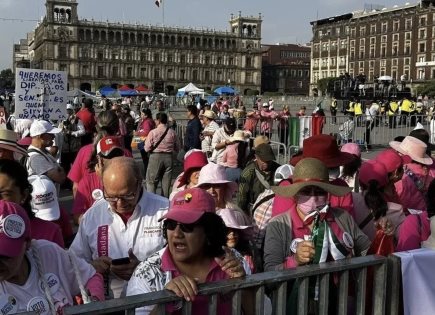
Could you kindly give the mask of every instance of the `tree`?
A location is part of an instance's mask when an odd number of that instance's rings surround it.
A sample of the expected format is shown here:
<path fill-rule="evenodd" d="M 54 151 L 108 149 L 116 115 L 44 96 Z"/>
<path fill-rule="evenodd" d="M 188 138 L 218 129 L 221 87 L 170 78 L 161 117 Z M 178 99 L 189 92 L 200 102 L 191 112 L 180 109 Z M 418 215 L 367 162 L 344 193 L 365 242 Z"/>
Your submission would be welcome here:
<path fill-rule="evenodd" d="M 328 88 L 332 83 L 338 79 L 335 77 L 330 77 L 326 78 L 318 79 L 317 84 L 318 91 L 320 91 L 324 96 L 328 92 Z"/>
<path fill-rule="evenodd" d="M 9 89 L 14 87 L 14 75 L 11 69 L 9 68 L 1 71 L 0 72 L 0 88 L 9 88 Z"/>
<path fill-rule="evenodd" d="M 422 96 L 426 95 L 430 97 L 435 97 L 435 80 L 430 81 L 423 83 L 425 84 L 419 85 L 416 89 L 417 95 L 422 95 Z"/>

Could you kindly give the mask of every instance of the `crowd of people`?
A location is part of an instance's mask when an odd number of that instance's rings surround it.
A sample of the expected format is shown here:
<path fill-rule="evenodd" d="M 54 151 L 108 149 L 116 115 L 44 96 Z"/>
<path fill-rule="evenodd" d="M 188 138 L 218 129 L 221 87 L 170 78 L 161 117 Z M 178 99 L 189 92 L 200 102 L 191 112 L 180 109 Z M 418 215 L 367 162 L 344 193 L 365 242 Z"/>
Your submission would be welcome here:
<path fill-rule="evenodd" d="M 270 143 L 272 120 L 280 120 L 280 131 L 288 131 L 289 108 L 275 113 L 272 101 L 262 103 L 260 99 L 253 110 L 245 112 L 246 119 L 242 125 L 237 119 L 244 109 L 225 107 L 224 100 L 198 109 L 194 104 L 186 107 L 187 126 L 184 135 L 177 134 L 176 122 L 159 103 L 156 108 L 141 106 L 139 115 L 127 99 L 103 107 L 95 115 L 93 100 L 84 99 L 80 108 L 68 103 L 68 119 L 57 123 L 41 120 L 10 119 L 10 129 L 0 130 L 0 307 L 4 315 L 24 311 L 37 311 L 43 314 L 59 314 L 67 306 L 164 290 L 168 290 L 192 304 L 192 314 L 206 314 L 209 306 L 208 297 L 198 294 L 198 285 L 257 273 L 286 269 L 370 254 L 378 237 L 384 237 L 391 242 L 390 252 L 419 249 L 431 235 L 430 222 L 435 220 L 435 169 L 430 134 L 419 126 L 401 139 L 394 139 L 372 159 L 363 161 L 359 144 L 346 140 L 340 147 L 335 137 L 323 134 L 314 135 L 304 140 L 303 150 L 281 166 Z M 263 310 L 256 310 L 255 292 L 245 289 L 242 293 L 243 314 L 272 313 L 270 299 L 266 296 Z M 296 313 L 298 284 L 294 283 L 288 290 L 288 314 Z M 59 204 L 60 188 L 70 189 L 73 196 L 73 209 L 66 209 Z M 229 314 L 231 307 L 231 298 L 223 293 L 217 300 L 218 313 Z M 309 299 L 310 313 L 317 313 L 316 284 L 310 282 Z M 166 305 L 166 311 L 171 314 L 181 313 L 182 302 Z M 137 309 L 138 314 L 153 314 L 153 305 Z M 182 162 L 182 172 L 176 175 L 174 166 L 177 159 Z M 336 283 L 331 276 L 331 296 L 338 294 Z M 141 153 L 141 164 L 132 157 L 136 149 Z M 328 313 L 336 313 L 335 304 L 330 302 Z M 254 135 L 258 122 L 262 131 L 260 135 Z M 305 116 L 305 108 L 301 107 L 298 116 Z"/>

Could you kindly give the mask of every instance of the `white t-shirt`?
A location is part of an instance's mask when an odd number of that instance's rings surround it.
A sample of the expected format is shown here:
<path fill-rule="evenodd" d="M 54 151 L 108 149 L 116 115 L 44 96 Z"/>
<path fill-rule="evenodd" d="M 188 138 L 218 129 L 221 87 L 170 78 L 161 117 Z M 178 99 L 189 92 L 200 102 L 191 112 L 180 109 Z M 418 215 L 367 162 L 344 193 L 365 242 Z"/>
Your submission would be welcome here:
<path fill-rule="evenodd" d="M 81 222 L 76 236 L 70 248 L 77 256 L 90 262 L 101 256 L 107 256 L 113 259 L 128 257 L 128 251 L 131 247 L 135 256 L 141 261 L 145 260 L 149 256 L 163 247 L 165 243 L 163 235 L 161 222 L 157 221 L 167 212 L 169 205 L 169 199 L 147 192 L 144 189 L 143 194 L 126 225 L 120 217 L 111 210 L 109 203 L 103 199 L 96 202 L 84 215 Z M 109 297 L 117 298 L 124 295 L 127 282 L 112 275 L 109 278 Z"/>
<path fill-rule="evenodd" d="M 223 154 L 225 150 L 225 147 L 219 150 L 215 148 L 217 144 L 226 140 L 229 140 L 232 135 L 228 135 L 225 131 L 223 126 L 216 131 L 215 132 L 212 139 L 212 144 L 213 152 L 212 156 L 211 161 L 218 164 L 222 164 L 222 160 Z"/>
<path fill-rule="evenodd" d="M 51 291 L 54 304 L 58 313 L 64 307 L 73 305 L 73 296 L 80 293 L 78 282 L 69 256 L 67 252 L 56 244 L 45 240 L 32 240 L 32 246 L 39 255 L 40 260 L 47 283 Z M 44 290 L 41 286 L 41 280 L 32 251 L 28 250 L 25 254 L 30 263 L 30 274 L 25 284 L 21 286 L 4 281 L 1 281 L 0 292 L 0 312 L 4 312 L 4 314 L 11 314 L 21 312 L 46 309 L 46 311 L 39 314 L 50 314 L 48 300 Z M 80 275 L 85 286 L 89 279 L 95 275 L 95 269 L 83 260 L 76 257 L 75 261 Z M 5 308 L 12 309 L 8 312 L 1 311 Z M 9 302 L 16 300 L 15 306 Z"/>
<path fill-rule="evenodd" d="M 203 152 L 209 152 L 213 151 L 212 144 L 212 136 L 205 136 L 201 143 L 201 147 Z M 220 128 L 218 124 L 214 121 L 212 121 L 208 124 L 210 125 L 205 126 L 203 131 L 206 132 L 215 132 Z"/>

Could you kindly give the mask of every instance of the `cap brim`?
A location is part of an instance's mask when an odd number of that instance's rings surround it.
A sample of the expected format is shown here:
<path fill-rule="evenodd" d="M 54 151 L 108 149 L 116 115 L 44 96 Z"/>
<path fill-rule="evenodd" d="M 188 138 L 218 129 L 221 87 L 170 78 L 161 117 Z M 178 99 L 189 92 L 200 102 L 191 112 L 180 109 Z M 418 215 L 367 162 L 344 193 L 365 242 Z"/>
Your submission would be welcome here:
<path fill-rule="evenodd" d="M 270 187 L 275 193 L 284 197 L 293 197 L 302 189 L 308 186 L 315 186 L 320 188 L 334 196 L 343 196 L 348 193 L 352 191 L 351 187 L 333 185 L 329 183 L 317 182 L 306 182 L 294 183 L 288 186 L 276 186 Z"/>
<path fill-rule="evenodd" d="M 98 152 L 98 154 L 103 156 L 104 157 L 108 157 L 113 151 L 117 150 L 123 153 L 121 154 L 124 155 L 124 149 L 120 147 L 112 147 L 111 149 L 103 152 L 103 151 Z"/>
<path fill-rule="evenodd" d="M 166 215 L 165 215 L 158 220 L 159 222 L 165 219 L 170 219 L 176 221 L 180 223 L 189 224 L 194 223 L 200 219 L 201 217 L 205 212 L 206 211 L 184 210 L 183 211 L 175 210 L 173 211 L 169 210 Z"/>
<path fill-rule="evenodd" d="M 54 127 L 49 131 L 48 131 L 44 133 L 52 134 L 56 134 L 61 132 L 62 130 L 59 128 Z"/>
<path fill-rule="evenodd" d="M 8 238 L 5 235 L 2 240 L 0 242 L 0 256 L 11 257 L 15 257 L 19 256 L 22 250 L 22 245 L 25 240 L 21 237 L 17 239 Z M 7 239 L 4 239 L 5 236 Z"/>
<path fill-rule="evenodd" d="M 327 168 L 333 168 L 337 167 L 342 166 L 354 160 L 355 156 L 349 153 L 343 152 L 339 152 L 341 153 L 337 156 L 333 158 L 329 158 L 329 159 L 319 156 L 320 157 L 312 157 L 318 159 L 325 164 Z M 295 156 L 291 158 L 290 163 L 292 166 L 296 166 L 297 163 L 304 158 L 308 158 L 305 155 L 304 157 L 302 152 L 300 155 Z"/>
<path fill-rule="evenodd" d="M 48 221 L 54 221 L 59 219 L 60 217 L 60 210 L 59 206 L 55 206 L 52 208 L 36 210 L 38 209 L 32 209 L 36 217 L 43 220 Z"/>

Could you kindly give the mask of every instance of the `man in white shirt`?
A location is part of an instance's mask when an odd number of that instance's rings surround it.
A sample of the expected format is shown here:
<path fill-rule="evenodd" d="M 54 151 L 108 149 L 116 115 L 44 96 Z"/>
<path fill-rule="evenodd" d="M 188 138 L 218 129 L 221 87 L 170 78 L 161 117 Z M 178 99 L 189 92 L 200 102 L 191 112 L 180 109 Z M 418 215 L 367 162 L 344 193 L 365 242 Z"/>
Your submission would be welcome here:
<path fill-rule="evenodd" d="M 374 101 L 372 103 L 368 102 L 366 104 L 365 114 L 366 116 L 366 128 L 365 135 L 366 147 L 367 149 L 371 149 L 370 141 L 371 142 L 370 136 L 371 132 L 378 122 L 376 121 L 380 118 L 376 116 L 378 116 L 380 107 L 378 103 Z"/>
<path fill-rule="evenodd" d="M 206 154 L 208 158 L 210 158 L 213 151 L 212 144 L 212 139 L 215 132 L 219 129 L 219 125 L 215 122 L 216 116 L 216 114 L 211 110 L 207 110 L 199 117 L 202 121 L 204 129 L 203 130 L 200 137 L 201 139 L 201 147 L 202 151 Z"/>
<path fill-rule="evenodd" d="M 211 161 L 218 164 L 221 164 L 222 159 L 224 151 L 227 146 L 232 143 L 230 140 L 236 130 L 236 122 L 234 118 L 227 118 L 224 122 L 222 127 L 217 130 L 214 134 L 212 140 L 212 145 L 213 151 Z"/>
<path fill-rule="evenodd" d="M 112 159 L 110 164 L 103 171 L 104 198 L 96 202 L 83 216 L 77 235 L 70 248 L 77 256 L 84 259 L 93 265 L 97 271 L 105 275 L 106 291 L 106 298 L 117 298 L 125 295 L 125 289 L 128 281 L 139 262 L 144 260 L 151 254 L 163 248 L 164 240 L 159 220 L 167 211 L 169 204 L 169 199 L 148 192 L 143 188 L 141 173 L 132 158 L 118 157 Z M 123 261 L 116 260 L 124 257 Z"/>

